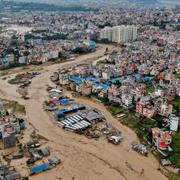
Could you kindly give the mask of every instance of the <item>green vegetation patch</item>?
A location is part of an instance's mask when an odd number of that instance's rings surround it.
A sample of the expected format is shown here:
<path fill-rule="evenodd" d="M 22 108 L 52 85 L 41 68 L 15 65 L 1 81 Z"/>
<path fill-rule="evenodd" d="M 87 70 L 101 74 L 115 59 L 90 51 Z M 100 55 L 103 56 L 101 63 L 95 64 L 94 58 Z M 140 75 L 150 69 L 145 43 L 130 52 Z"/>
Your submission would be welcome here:
<path fill-rule="evenodd" d="M 176 73 L 175 76 L 176 78 L 180 78 L 180 73 Z"/>
<path fill-rule="evenodd" d="M 180 180 L 180 175 L 178 174 L 173 173 L 171 172 L 169 172 L 167 173 L 164 174 L 168 177 L 169 180 Z"/>
<path fill-rule="evenodd" d="M 26 113 L 25 108 L 24 106 L 15 101 L 7 101 L 9 102 L 5 103 L 5 106 L 7 109 L 11 109 L 13 113 L 20 113 L 25 114 Z"/>
<path fill-rule="evenodd" d="M 178 116 L 179 114 L 180 116 L 180 97 L 178 96 L 177 95 L 173 101 L 171 101 L 169 102 L 173 105 L 173 109 L 175 109 Z"/>
<path fill-rule="evenodd" d="M 153 93 L 155 91 L 155 87 L 153 86 L 148 86 L 146 90 L 147 90 L 148 93 Z"/>
<path fill-rule="evenodd" d="M 173 150 L 171 153 L 170 151 L 169 158 L 173 165 L 174 165 L 178 168 L 180 168 L 180 132 L 177 132 L 177 133 L 173 135 L 173 141 L 171 146 Z"/>
<path fill-rule="evenodd" d="M 111 104 L 111 105 L 107 107 L 108 111 L 110 111 L 113 116 L 114 116 L 118 114 L 123 112 L 123 110 L 121 106 L 117 104 Z"/>

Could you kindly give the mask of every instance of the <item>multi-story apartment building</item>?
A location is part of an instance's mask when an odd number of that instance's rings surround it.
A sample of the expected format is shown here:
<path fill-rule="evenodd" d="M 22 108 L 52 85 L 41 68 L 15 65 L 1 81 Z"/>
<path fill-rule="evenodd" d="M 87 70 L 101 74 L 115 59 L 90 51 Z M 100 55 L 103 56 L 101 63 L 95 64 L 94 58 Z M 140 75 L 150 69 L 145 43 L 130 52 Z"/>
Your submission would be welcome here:
<path fill-rule="evenodd" d="M 152 131 L 153 143 L 157 148 L 158 149 L 161 151 L 165 151 L 168 150 L 169 147 L 172 141 L 172 135 L 168 132 L 162 131 L 161 129 L 157 128 L 152 128 Z"/>
<path fill-rule="evenodd" d="M 180 118 L 177 116 L 173 114 L 172 113 L 169 117 L 170 129 L 172 131 L 178 131 L 178 130 L 180 123 Z"/>
<path fill-rule="evenodd" d="M 126 107 L 130 107 L 132 105 L 133 101 L 133 97 L 131 95 L 127 94 L 122 94 L 121 99 L 122 97 L 122 102 Z"/>
<path fill-rule="evenodd" d="M 100 35 L 100 39 L 106 39 L 111 42 L 112 40 L 112 36 L 113 34 L 112 33 L 113 31 L 111 27 L 105 27 L 105 28 L 101 30 Z"/>
<path fill-rule="evenodd" d="M 142 101 L 136 103 L 136 112 L 148 118 L 151 118 L 156 115 L 156 111 L 154 107 L 150 105 L 145 103 L 146 102 L 140 102 Z"/>
<path fill-rule="evenodd" d="M 137 37 L 137 27 L 133 26 L 128 26 L 130 25 L 126 26 L 122 25 L 123 26 L 115 26 L 111 28 L 112 27 L 105 27 L 105 28 L 101 30 L 100 35 L 100 39 L 108 39 L 110 41 L 118 43 L 124 43 L 126 42 L 135 40 Z"/>

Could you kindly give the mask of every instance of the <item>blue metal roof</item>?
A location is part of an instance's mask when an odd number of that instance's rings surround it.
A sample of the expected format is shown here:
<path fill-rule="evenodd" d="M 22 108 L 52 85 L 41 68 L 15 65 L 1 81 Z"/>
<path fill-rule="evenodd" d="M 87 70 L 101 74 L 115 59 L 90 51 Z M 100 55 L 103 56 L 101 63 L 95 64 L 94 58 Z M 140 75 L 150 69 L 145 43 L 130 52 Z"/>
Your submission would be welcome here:
<path fill-rule="evenodd" d="M 19 125 L 20 129 L 25 129 L 25 122 L 20 122 Z"/>
<path fill-rule="evenodd" d="M 77 82 L 75 83 L 80 83 L 84 82 L 84 79 L 77 76 L 73 76 L 69 79 L 72 81 Z"/>
<path fill-rule="evenodd" d="M 99 82 L 99 79 L 101 78 L 94 77 L 90 77 L 92 76 L 88 77 L 85 79 L 93 82 Z"/>
<path fill-rule="evenodd" d="M 108 88 L 109 87 L 109 83 L 100 83 L 99 85 L 103 88 Z"/>
<path fill-rule="evenodd" d="M 82 105 L 78 105 L 68 108 L 58 110 L 56 113 L 57 116 L 61 116 L 65 114 L 73 111 L 85 109 L 87 107 L 85 105 L 81 104 Z"/>
<path fill-rule="evenodd" d="M 120 77 L 116 77 L 118 78 L 113 78 L 110 80 L 108 81 L 114 84 L 115 83 L 118 81 L 121 81 L 123 79 Z"/>
<path fill-rule="evenodd" d="M 9 60 L 6 58 L 0 58 L 0 65 L 5 65 L 9 64 Z"/>
<path fill-rule="evenodd" d="M 62 99 L 58 101 L 63 105 L 67 105 L 70 104 L 70 101 L 67 99 Z"/>
<path fill-rule="evenodd" d="M 97 42 L 90 40 L 89 40 L 89 45 L 90 47 L 94 47 L 95 49 L 96 43 Z"/>
<path fill-rule="evenodd" d="M 49 169 L 50 165 L 49 167 L 49 163 L 45 163 L 40 165 L 35 166 L 30 169 L 31 173 L 36 173 Z"/>

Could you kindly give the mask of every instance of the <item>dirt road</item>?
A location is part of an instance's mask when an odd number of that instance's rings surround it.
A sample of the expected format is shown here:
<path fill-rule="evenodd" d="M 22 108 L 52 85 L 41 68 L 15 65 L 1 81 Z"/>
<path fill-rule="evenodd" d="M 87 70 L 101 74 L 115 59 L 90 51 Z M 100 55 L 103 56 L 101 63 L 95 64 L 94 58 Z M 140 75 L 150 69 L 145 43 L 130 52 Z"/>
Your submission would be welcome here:
<path fill-rule="evenodd" d="M 15 100 L 24 105 L 25 105 L 26 109 L 27 120 L 37 129 L 37 133 L 41 134 L 49 140 L 48 144 L 53 152 L 57 154 L 62 160 L 62 164 L 51 170 L 31 177 L 32 180 L 42 180 L 46 179 L 53 180 L 57 179 L 68 180 L 142 180 L 152 180 L 156 179 L 161 180 L 166 180 L 166 177 L 161 174 L 157 169 L 159 166 L 155 158 L 151 155 L 147 158 L 139 155 L 135 152 L 131 150 L 130 143 L 133 141 L 138 140 L 134 132 L 128 128 L 120 124 L 106 109 L 102 104 L 92 101 L 91 99 L 81 98 L 76 99 L 77 101 L 99 109 L 103 112 L 107 120 L 123 133 L 124 141 L 118 146 L 110 145 L 102 136 L 98 141 L 87 139 L 86 137 L 69 132 L 57 127 L 53 118 L 51 119 L 47 113 L 43 110 L 42 105 L 47 98 L 47 94 L 46 89 L 47 85 L 52 85 L 49 79 L 50 74 L 60 68 L 74 65 L 78 63 L 83 63 L 89 61 L 94 61 L 103 56 L 106 46 L 101 46 L 95 53 L 78 57 L 75 62 L 67 62 L 44 67 L 40 75 L 33 79 L 28 91 L 29 93 L 30 99 L 26 101 L 23 100 L 16 91 L 18 86 L 13 86 L 8 84 L 7 81 L 0 80 L 1 89 L 0 90 L 0 97 L 11 100 Z M 143 175 L 140 173 L 142 168 L 145 170 Z"/>

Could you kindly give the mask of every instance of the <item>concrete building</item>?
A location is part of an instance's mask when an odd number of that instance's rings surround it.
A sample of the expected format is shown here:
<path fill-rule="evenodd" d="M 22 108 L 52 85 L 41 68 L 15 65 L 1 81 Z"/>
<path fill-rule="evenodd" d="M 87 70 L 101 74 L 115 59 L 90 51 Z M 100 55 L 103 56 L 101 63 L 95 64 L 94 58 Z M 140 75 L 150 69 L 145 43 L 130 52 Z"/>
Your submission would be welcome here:
<path fill-rule="evenodd" d="M 91 94 L 92 90 L 92 85 L 89 83 L 84 83 L 81 88 L 81 94 L 84 96 L 89 96 Z"/>
<path fill-rule="evenodd" d="M 106 72 L 102 72 L 102 78 L 107 79 L 109 80 L 111 76 L 111 73 L 108 71 L 104 71 Z"/>
<path fill-rule="evenodd" d="M 113 29 L 110 27 L 105 27 L 105 28 L 101 30 L 100 35 L 100 39 L 106 39 L 111 42 L 112 41 L 112 37 L 113 33 L 112 35 Z"/>
<path fill-rule="evenodd" d="M 15 55 L 13 54 L 8 54 L 6 57 L 9 63 L 9 64 L 13 64 L 15 60 Z"/>
<path fill-rule="evenodd" d="M 153 143 L 157 148 L 161 152 L 169 149 L 170 145 L 172 141 L 172 135 L 168 132 L 166 132 L 158 128 L 152 128 Z"/>
<path fill-rule="evenodd" d="M 20 56 L 18 62 L 21 64 L 25 64 L 26 62 L 26 57 L 24 56 L 21 57 Z"/>
<path fill-rule="evenodd" d="M 180 123 L 180 118 L 177 116 L 173 114 L 172 113 L 169 117 L 170 125 L 170 130 L 173 131 L 178 131 L 178 130 Z"/>
<path fill-rule="evenodd" d="M 156 89 L 154 93 L 155 95 L 155 96 L 159 97 L 163 97 L 164 95 L 164 91 L 161 89 Z"/>
<path fill-rule="evenodd" d="M 170 104 L 168 104 L 165 102 L 166 103 L 162 103 L 160 107 L 160 114 L 159 112 L 160 115 L 168 117 L 172 112 L 173 108 L 174 107 Z"/>
<path fill-rule="evenodd" d="M 9 124 L 3 124 L 1 125 L 0 126 L 0 133 L 4 148 L 14 147 L 16 143 L 16 138 L 15 134 L 16 136 L 15 129 Z"/>
<path fill-rule="evenodd" d="M 122 102 L 126 107 L 130 107 L 132 105 L 133 101 L 133 97 L 131 95 L 127 94 L 122 94 L 121 99 L 122 97 Z"/>
<path fill-rule="evenodd" d="M 6 115 L 6 109 L 5 109 L 2 101 L 0 99 L 0 117 L 2 117 Z"/>
<path fill-rule="evenodd" d="M 20 120 L 16 118 L 17 117 L 13 115 L 9 115 L 4 107 L 3 103 L 0 99 L 0 142 L 2 142 L 3 148 L 7 148 L 14 147 L 16 144 L 16 135 L 20 133 L 21 131 L 22 123 L 20 126 Z"/>
<path fill-rule="evenodd" d="M 126 26 L 122 25 L 123 26 L 115 26 L 111 28 L 112 27 L 105 27 L 105 28 L 101 30 L 100 35 L 100 39 L 107 39 L 112 42 L 120 43 L 124 43 L 126 42 L 135 40 L 137 37 L 137 27 L 133 26 L 128 26 L 130 25 Z"/>
<path fill-rule="evenodd" d="M 137 102 L 136 105 L 136 112 L 148 118 L 151 118 L 156 115 L 156 111 L 154 107 L 147 103 L 143 102 L 139 101 L 141 102 Z"/>

